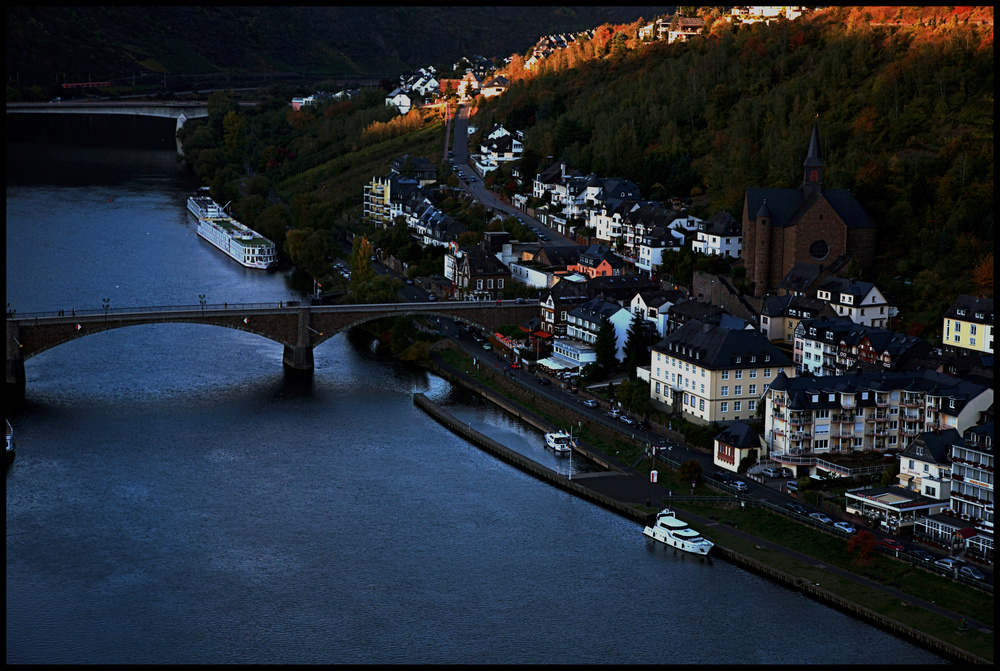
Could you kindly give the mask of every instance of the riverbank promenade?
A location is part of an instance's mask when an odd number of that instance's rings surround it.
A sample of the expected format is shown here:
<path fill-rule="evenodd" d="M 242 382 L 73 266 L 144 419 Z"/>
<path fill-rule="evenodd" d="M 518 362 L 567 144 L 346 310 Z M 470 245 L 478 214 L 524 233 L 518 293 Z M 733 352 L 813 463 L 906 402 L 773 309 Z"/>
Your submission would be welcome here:
<path fill-rule="evenodd" d="M 709 535 L 716 544 L 715 555 L 783 583 L 812 597 L 859 616 L 952 656 L 974 663 L 990 663 L 985 660 L 842 599 L 819 584 L 808 584 L 725 547 L 727 538 L 737 539 L 821 569 L 830 576 L 849 581 L 884 594 L 912 607 L 921 608 L 988 635 L 993 635 L 992 626 L 969 618 L 928 600 L 918 598 L 866 577 L 824 562 L 772 541 L 758 537 L 721 522 L 680 509 L 676 512 L 686 521 L 701 525 L 709 529 Z M 667 497 L 664 486 L 651 483 L 648 476 L 623 463 L 615 457 L 580 441 L 577 451 L 609 470 L 601 472 L 582 474 L 572 479 L 574 493 L 587 497 L 580 489 L 592 492 L 594 502 L 624 514 L 641 525 L 645 523 L 648 515 L 634 506 L 659 507 Z M 434 354 L 433 361 L 438 370 L 454 381 L 497 403 L 523 420 L 542 430 L 558 429 L 524 403 L 513 401 Z M 606 498 L 618 502 L 620 506 L 607 506 Z"/>

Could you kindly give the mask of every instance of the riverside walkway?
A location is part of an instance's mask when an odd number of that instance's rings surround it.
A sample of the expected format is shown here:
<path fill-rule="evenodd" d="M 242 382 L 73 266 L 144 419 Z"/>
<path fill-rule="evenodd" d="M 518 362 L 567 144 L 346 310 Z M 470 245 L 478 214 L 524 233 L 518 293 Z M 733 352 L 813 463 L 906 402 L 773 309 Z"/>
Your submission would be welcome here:
<path fill-rule="evenodd" d="M 830 574 L 880 592 L 912 607 L 921 608 L 988 635 L 993 635 L 993 626 L 969 618 L 928 600 L 922 599 L 789 548 L 694 513 L 678 509 L 680 518 L 720 531 L 718 535 L 727 534 L 820 569 Z M 647 476 L 622 463 L 615 457 L 582 442 L 578 451 L 609 468 L 608 472 L 589 474 L 572 478 L 575 486 L 594 492 L 597 500 L 606 497 L 631 508 L 632 512 L 626 515 L 638 523 L 643 524 L 646 514 L 632 507 L 651 501 L 655 507 L 664 499 L 664 487 L 650 482 Z M 770 570 L 755 560 L 743 556 L 717 543 L 721 557 L 777 580 L 810 596 L 870 620 L 950 656 L 974 663 L 991 663 L 986 660 L 859 606 L 851 604 L 817 584 L 811 584 L 776 570 Z M 433 354 L 434 364 L 457 382 L 492 400 L 499 394 L 488 386 L 445 362 L 439 355 Z M 503 397 L 503 406 L 517 405 L 516 415 L 534 425 L 550 431 L 558 428 L 534 412 L 531 408 Z"/>

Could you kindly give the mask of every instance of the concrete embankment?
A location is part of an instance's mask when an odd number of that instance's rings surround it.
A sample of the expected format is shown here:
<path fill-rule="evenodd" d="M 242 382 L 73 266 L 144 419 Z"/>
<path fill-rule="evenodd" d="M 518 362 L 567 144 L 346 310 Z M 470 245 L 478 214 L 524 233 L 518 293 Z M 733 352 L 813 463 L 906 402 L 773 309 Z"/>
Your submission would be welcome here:
<path fill-rule="evenodd" d="M 416 393 L 413 397 L 414 403 L 436 420 L 475 445 L 491 453 L 509 463 L 543 480 L 613 511 L 641 523 L 645 523 L 648 515 L 626 504 L 577 484 L 567 477 L 537 463 L 529 458 L 514 451 L 472 428 L 431 401 L 423 393 Z M 549 430 L 542 427 L 537 427 L 543 430 Z"/>
<path fill-rule="evenodd" d="M 987 660 L 850 601 L 799 578 L 786 573 L 745 555 L 724 547 L 717 543 L 711 554 L 804 593 L 808 596 L 905 638 L 952 659 L 974 664 L 991 664 Z M 588 488 L 512 450 L 472 428 L 432 402 L 422 392 L 413 395 L 415 404 L 439 422 L 475 445 L 540 479 L 642 524 L 648 522 L 647 514 L 629 505 Z M 500 397 L 475 389 L 511 413 L 543 431 L 550 430 L 537 419 L 525 417 L 515 405 Z M 694 515 L 687 515 L 680 511 L 682 517 L 698 517 L 703 524 L 711 522 Z"/>
<path fill-rule="evenodd" d="M 712 551 L 713 555 L 789 587 L 841 611 L 869 622 L 874 625 L 940 654 L 956 660 L 972 664 L 993 664 L 987 660 L 869 609 L 852 602 L 807 581 L 802 578 L 793 576 L 747 556 L 716 544 Z"/>

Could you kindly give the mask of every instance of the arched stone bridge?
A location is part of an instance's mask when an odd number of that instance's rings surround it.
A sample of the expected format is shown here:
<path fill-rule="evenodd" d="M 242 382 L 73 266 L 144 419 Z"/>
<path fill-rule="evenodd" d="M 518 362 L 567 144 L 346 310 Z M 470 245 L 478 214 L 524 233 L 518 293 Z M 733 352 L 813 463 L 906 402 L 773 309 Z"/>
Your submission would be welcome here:
<path fill-rule="evenodd" d="M 9 312 L 6 320 L 7 342 L 7 388 L 23 394 L 25 383 L 24 361 L 35 355 L 69 341 L 108 330 L 155 323 L 192 323 L 212 325 L 249 332 L 272 340 L 284 346 L 283 364 L 294 370 L 312 371 L 314 366 L 313 347 L 351 327 L 379 318 L 409 315 L 443 316 L 462 320 L 489 332 L 504 324 L 519 324 L 539 314 L 537 301 L 462 302 L 400 303 L 361 305 L 318 306 L 293 303 L 266 303 L 127 308 L 18 314 Z"/>

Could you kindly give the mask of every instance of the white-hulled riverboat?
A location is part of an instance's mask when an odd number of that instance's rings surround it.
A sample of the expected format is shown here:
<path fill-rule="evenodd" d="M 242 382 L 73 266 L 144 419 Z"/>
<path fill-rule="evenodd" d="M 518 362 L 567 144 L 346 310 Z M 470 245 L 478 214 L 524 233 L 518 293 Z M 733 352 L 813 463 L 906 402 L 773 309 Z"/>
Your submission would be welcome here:
<path fill-rule="evenodd" d="M 276 263 L 276 252 L 274 243 L 241 223 L 227 214 L 224 209 L 207 196 L 193 196 L 188 199 L 188 210 L 198 219 L 198 234 L 233 259 L 248 268 L 266 269 Z"/>
<path fill-rule="evenodd" d="M 570 454 L 572 451 L 573 439 L 571 435 L 567 433 L 558 431 L 545 434 L 545 442 L 546 446 L 552 449 L 558 454 Z"/>
<path fill-rule="evenodd" d="M 646 536 L 670 546 L 689 552 L 702 555 L 707 555 L 710 549 L 714 546 L 712 542 L 703 537 L 686 523 L 676 517 L 675 513 L 669 509 L 665 509 L 657 514 L 654 526 L 646 526 L 643 532 Z"/>

